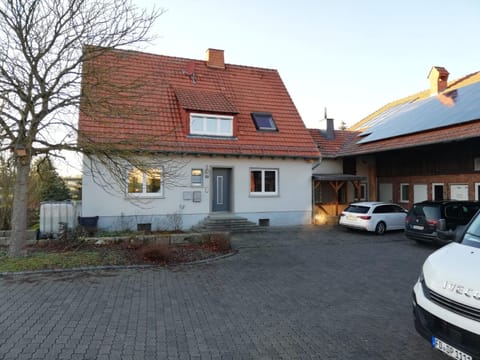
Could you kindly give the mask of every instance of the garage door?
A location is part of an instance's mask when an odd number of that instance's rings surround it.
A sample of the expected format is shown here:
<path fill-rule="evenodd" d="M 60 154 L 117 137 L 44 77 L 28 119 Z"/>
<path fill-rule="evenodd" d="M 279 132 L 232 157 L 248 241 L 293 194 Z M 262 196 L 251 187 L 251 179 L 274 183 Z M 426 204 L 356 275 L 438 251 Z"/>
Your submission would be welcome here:
<path fill-rule="evenodd" d="M 453 184 L 451 185 L 450 186 L 450 198 L 453 200 L 468 200 L 468 185 L 466 184 Z"/>
<path fill-rule="evenodd" d="M 380 183 L 379 186 L 379 201 L 386 202 L 392 202 L 393 196 L 393 188 L 391 183 Z"/>
<path fill-rule="evenodd" d="M 424 184 L 414 184 L 414 203 L 424 201 L 428 199 L 428 186 Z"/>

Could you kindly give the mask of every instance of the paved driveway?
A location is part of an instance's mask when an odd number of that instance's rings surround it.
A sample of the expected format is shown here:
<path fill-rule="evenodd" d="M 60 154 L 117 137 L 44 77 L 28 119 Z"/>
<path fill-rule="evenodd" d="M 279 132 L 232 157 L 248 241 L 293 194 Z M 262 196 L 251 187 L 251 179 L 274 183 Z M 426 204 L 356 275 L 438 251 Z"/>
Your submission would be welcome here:
<path fill-rule="evenodd" d="M 235 256 L 201 265 L 162 268 L 20 276 L 0 278 L 0 359 L 344 359 L 446 359 L 439 353 L 434 351 L 414 331 L 411 312 L 411 288 L 418 275 L 422 262 L 435 249 L 419 246 L 404 238 L 401 232 L 378 236 L 329 228 L 297 228 L 273 229 L 264 234 L 235 236 L 234 245 L 240 252 Z"/>

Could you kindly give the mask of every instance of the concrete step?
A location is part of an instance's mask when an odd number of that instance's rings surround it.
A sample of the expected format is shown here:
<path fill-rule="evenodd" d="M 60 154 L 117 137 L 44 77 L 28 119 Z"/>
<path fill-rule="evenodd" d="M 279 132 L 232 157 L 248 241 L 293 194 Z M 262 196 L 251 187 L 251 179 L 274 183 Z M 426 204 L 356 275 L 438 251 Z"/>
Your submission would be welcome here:
<path fill-rule="evenodd" d="M 229 215 L 216 215 L 212 216 L 209 216 L 191 229 L 198 232 L 221 231 L 226 231 L 232 233 L 261 232 L 266 231 L 266 229 L 264 226 L 260 226 L 253 222 L 249 221 L 245 218 L 237 216 Z"/>

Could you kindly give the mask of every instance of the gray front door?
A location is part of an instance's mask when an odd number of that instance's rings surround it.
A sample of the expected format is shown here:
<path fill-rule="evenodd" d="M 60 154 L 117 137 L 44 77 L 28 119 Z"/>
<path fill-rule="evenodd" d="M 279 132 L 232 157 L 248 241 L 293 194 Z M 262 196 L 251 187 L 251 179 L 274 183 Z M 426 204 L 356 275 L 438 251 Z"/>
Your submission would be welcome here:
<path fill-rule="evenodd" d="M 231 173 L 231 169 L 225 168 L 214 168 L 212 172 L 213 176 L 212 190 L 213 194 L 212 199 L 212 212 L 226 212 L 230 211 L 230 189 Z"/>

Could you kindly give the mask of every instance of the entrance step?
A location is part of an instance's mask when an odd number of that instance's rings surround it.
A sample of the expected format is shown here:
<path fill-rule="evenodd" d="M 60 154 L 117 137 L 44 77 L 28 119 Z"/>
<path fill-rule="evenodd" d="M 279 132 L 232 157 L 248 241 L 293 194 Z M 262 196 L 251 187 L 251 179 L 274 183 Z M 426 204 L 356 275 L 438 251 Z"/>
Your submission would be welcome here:
<path fill-rule="evenodd" d="M 192 230 L 198 232 L 207 232 L 224 231 L 232 233 L 260 232 L 266 231 L 266 227 L 257 225 L 256 223 L 252 222 L 245 218 L 239 216 L 229 215 L 210 215 L 196 225 L 192 227 Z"/>

